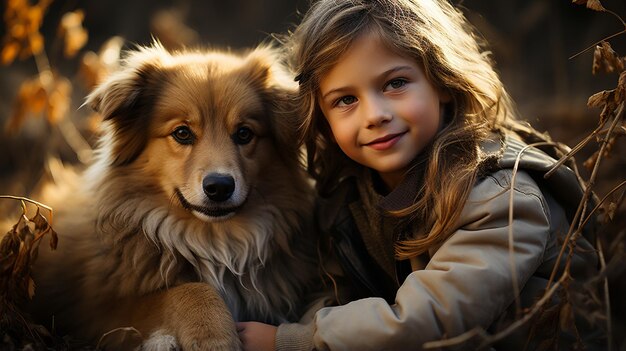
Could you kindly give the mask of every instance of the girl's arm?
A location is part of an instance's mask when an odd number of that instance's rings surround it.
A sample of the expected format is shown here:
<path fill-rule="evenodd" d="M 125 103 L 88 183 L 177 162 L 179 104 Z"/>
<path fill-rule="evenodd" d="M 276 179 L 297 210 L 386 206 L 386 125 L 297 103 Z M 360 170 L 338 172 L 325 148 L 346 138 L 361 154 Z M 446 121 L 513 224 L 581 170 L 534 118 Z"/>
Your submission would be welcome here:
<path fill-rule="evenodd" d="M 354 301 L 346 305 L 320 309 L 310 325 L 290 324 L 280 326 L 276 338 L 276 350 L 310 350 L 314 347 L 320 350 L 330 349 L 335 350 L 420 350 L 425 342 L 456 336 L 476 327 L 487 328 L 511 303 L 541 263 L 544 251 L 550 236 L 550 224 L 545 200 L 537 185 L 528 174 L 518 171 L 514 193 L 513 256 L 509 249 L 509 207 L 511 170 L 502 170 L 478 182 L 463 210 L 458 230 L 435 251 L 431 250 L 432 259 L 425 269 L 411 273 L 397 292 L 395 304 L 390 305 L 380 298 L 370 298 Z M 517 276 L 517 291 L 513 287 L 513 270 Z"/>

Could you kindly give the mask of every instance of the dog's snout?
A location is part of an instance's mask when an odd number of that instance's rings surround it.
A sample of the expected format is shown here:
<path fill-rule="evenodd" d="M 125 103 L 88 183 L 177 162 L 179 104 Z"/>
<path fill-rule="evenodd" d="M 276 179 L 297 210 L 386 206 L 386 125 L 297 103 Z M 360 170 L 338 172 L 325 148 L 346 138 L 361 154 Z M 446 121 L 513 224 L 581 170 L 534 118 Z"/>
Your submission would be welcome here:
<path fill-rule="evenodd" d="M 210 200 L 218 202 L 222 202 L 228 200 L 232 195 L 235 189 L 235 183 L 234 179 L 230 175 L 218 174 L 210 174 L 203 179 L 203 190 Z"/>

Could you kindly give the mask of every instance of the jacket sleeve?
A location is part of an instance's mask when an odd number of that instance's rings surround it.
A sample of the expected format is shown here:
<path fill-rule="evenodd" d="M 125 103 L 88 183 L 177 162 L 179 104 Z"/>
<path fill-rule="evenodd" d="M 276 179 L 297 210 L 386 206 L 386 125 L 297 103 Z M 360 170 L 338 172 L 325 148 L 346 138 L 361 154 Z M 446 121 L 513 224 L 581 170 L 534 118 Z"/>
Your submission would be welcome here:
<path fill-rule="evenodd" d="M 380 298 L 368 298 L 354 301 L 342 306 L 326 307 L 319 310 L 310 324 L 281 325 L 277 337 L 277 350 L 310 350 L 312 346 L 317 350 L 421 350 L 424 343 L 458 335 L 476 327 L 486 328 L 509 306 L 540 264 L 550 234 L 549 215 L 544 199 L 537 185 L 527 173 L 518 172 L 513 193 L 513 251 L 509 251 L 509 211 L 511 170 L 501 170 L 479 181 L 473 189 L 461 215 L 458 228 L 439 248 L 430 251 L 432 257 L 425 269 L 416 271 L 409 275 L 397 292 L 395 304 L 390 305 Z M 513 287 L 513 271 L 517 276 L 517 291 Z"/>

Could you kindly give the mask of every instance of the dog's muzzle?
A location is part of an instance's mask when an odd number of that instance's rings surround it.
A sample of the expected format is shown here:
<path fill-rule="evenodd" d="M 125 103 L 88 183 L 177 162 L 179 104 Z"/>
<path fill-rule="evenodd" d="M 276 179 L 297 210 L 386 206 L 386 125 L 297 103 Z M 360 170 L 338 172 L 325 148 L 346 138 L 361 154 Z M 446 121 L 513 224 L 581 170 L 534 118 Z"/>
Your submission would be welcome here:
<path fill-rule="evenodd" d="M 202 181 L 202 190 L 206 196 L 206 200 L 201 204 L 193 204 L 188 201 L 180 190 L 176 187 L 175 192 L 182 206 L 186 209 L 197 214 L 202 218 L 210 220 L 215 219 L 223 219 L 228 218 L 233 215 L 243 206 L 246 201 L 235 201 L 233 195 L 236 189 L 236 183 L 234 178 L 230 174 L 212 173 L 205 176 Z"/>
<path fill-rule="evenodd" d="M 228 175 L 220 174 L 209 174 L 203 179 L 202 184 L 204 192 L 211 201 L 218 202 L 223 202 L 229 199 L 232 195 L 235 189 L 235 182 L 232 176 Z"/>

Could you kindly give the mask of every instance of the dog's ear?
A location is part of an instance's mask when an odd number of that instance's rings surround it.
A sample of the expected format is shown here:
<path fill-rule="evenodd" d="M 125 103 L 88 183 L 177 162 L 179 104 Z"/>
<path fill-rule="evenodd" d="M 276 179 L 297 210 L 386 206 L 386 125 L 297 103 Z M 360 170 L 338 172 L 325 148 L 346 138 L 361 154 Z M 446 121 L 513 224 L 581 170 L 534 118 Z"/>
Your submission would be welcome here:
<path fill-rule="evenodd" d="M 102 115 L 104 121 L 108 122 L 111 127 L 106 133 L 112 133 L 113 146 L 112 165 L 117 166 L 127 165 L 136 159 L 147 144 L 149 133 L 150 118 L 154 104 L 159 94 L 160 87 L 163 83 L 163 72 L 159 68 L 159 56 L 167 54 L 162 47 L 155 45 L 154 47 L 144 48 L 130 53 L 121 70 L 113 74 L 91 92 L 86 99 L 86 103 Z"/>
<path fill-rule="evenodd" d="M 263 97 L 264 103 L 269 114 L 272 131 L 279 145 L 279 150 L 285 150 L 296 157 L 298 154 L 298 148 L 293 146 L 298 145 L 298 136 L 299 120 L 296 114 L 297 109 L 295 103 L 295 97 L 297 93 L 297 85 L 288 73 L 278 49 L 267 46 L 261 46 L 250 52 L 247 58 L 249 73 L 249 77 L 257 84 L 259 84 L 258 89 Z"/>

